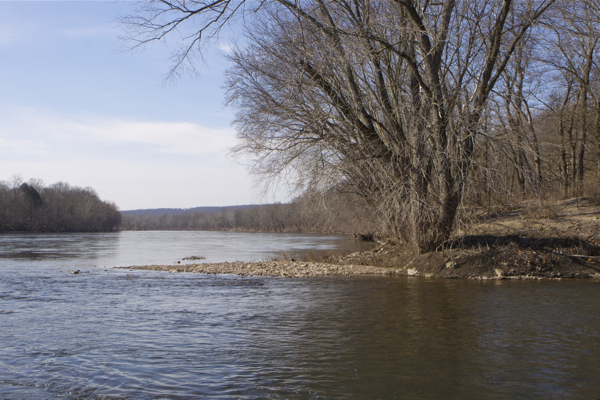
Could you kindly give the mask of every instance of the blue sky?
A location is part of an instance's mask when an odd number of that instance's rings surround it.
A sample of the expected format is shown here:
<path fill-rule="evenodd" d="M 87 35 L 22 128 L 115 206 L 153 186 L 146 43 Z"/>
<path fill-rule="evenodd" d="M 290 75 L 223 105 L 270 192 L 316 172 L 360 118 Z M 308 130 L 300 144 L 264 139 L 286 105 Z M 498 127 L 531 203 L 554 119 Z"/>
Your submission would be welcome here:
<path fill-rule="evenodd" d="M 200 68 L 200 76 L 182 76 L 177 82 L 165 83 L 164 78 L 169 69 L 169 56 L 174 49 L 167 44 L 154 44 L 142 50 L 123 52 L 124 43 L 117 38 L 124 32 L 117 22 L 118 17 L 131 12 L 132 3 L 124 1 L 0 1 L 0 180 L 10 180 L 15 173 L 27 180 L 38 177 L 48 185 L 62 180 L 76 186 L 92 186 L 103 199 L 113 201 L 123 209 L 228 205 L 258 203 L 277 200 L 260 196 L 244 166 L 237 163 L 228 155 L 228 149 L 235 144 L 235 132 L 231 125 L 235 110 L 224 107 L 223 72 L 228 66 L 218 47 L 226 47 L 228 43 L 215 44 L 205 56 L 206 65 Z"/>

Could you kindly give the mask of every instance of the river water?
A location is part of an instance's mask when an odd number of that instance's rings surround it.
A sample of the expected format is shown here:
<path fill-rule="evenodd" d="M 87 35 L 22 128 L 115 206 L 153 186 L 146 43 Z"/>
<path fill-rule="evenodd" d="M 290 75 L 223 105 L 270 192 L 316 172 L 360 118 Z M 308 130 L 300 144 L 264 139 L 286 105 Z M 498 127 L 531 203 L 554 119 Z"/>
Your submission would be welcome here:
<path fill-rule="evenodd" d="M 293 235 L 198 232 L 125 232 L 110 234 L 44 235 L 0 234 L 0 398 L 25 399 L 395 399 L 600 399 L 600 282 L 590 280 L 553 282 L 440 280 L 402 277 L 365 277 L 297 279 L 196 274 L 117 269 L 112 266 L 172 262 L 194 255 L 206 257 L 206 261 L 258 260 L 283 251 L 290 253 L 309 250 L 330 251 L 352 244 L 346 238 L 327 235 Z M 83 274 L 71 275 L 68 269 L 81 269 Z"/>

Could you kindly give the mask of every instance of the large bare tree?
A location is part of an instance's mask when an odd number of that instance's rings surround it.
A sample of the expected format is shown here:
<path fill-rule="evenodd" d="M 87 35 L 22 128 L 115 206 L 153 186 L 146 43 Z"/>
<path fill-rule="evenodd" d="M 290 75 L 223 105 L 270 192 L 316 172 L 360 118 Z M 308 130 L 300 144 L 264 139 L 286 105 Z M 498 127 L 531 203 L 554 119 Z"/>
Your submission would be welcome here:
<path fill-rule="evenodd" d="M 160 39 L 178 30 L 190 33 L 175 58 L 174 71 L 187 63 L 192 52 L 206 38 L 212 37 L 235 16 L 246 16 L 247 44 L 231 56 L 234 66 L 228 73 L 229 101 L 239 109 L 236 121 L 240 142 L 235 151 L 249 155 L 254 161 L 254 171 L 272 177 L 283 172 L 310 189 L 335 185 L 346 188 L 362 196 L 385 217 L 387 229 L 411 242 L 421 252 L 434 250 L 450 237 L 468 179 L 476 145 L 487 136 L 480 126 L 493 90 L 526 33 L 552 4 L 554 0 L 532 0 L 517 2 L 510 0 L 447 0 L 439 2 L 400 0 L 312 0 L 300 1 L 278 0 L 218 0 L 211 2 L 191 0 L 145 1 L 136 15 L 125 20 L 139 44 Z"/>

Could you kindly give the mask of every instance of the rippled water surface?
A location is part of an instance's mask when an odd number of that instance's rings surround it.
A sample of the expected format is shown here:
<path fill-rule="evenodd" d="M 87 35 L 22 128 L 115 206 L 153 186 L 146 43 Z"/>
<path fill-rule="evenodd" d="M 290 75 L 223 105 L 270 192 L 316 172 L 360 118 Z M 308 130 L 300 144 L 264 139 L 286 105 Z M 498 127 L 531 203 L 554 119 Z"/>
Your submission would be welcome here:
<path fill-rule="evenodd" d="M 111 266 L 134 264 L 137 251 L 139 263 L 170 262 L 201 250 L 209 261 L 225 261 L 218 258 L 260 259 L 263 253 L 283 251 L 276 246 L 286 239 L 273 237 L 262 254 L 255 246 L 265 240 L 253 238 L 255 244 L 237 243 L 238 255 L 221 255 L 184 244 L 186 235 L 151 233 L 125 232 L 113 235 L 65 236 L 71 244 L 56 245 L 56 235 L 0 235 L 0 398 L 21 399 L 67 398 L 146 399 L 210 398 L 235 399 L 285 398 L 295 399 L 600 399 L 600 283 L 593 281 L 533 282 L 483 282 L 389 277 L 314 279 L 255 278 L 115 269 Z M 214 241 L 223 244 L 243 240 L 237 236 Z M 306 237 L 295 242 L 298 249 L 312 239 Z M 67 270 L 77 268 L 85 272 L 74 276 Z M 137 243 L 136 249 L 127 249 L 125 243 Z M 323 236 L 313 244 L 325 246 Z M 163 252 L 169 245 L 176 250 Z"/>

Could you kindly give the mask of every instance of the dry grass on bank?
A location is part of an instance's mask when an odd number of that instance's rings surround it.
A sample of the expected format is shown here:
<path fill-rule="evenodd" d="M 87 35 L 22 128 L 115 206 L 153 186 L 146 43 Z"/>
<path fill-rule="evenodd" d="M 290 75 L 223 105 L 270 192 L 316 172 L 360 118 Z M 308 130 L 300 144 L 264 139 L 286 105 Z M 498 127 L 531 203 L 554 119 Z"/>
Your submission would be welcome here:
<path fill-rule="evenodd" d="M 444 247 L 435 252 L 424 254 L 417 254 L 402 246 L 385 245 L 373 251 L 331 258 L 329 262 L 370 265 L 394 269 L 396 273 L 415 276 L 454 278 L 556 279 L 582 277 L 600 277 L 600 207 L 594 199 L 579 198 L 552 202 L 523 202 L 519 208 L 484 218 L 467 229 L 457 231 L 454 237 Z"/>

